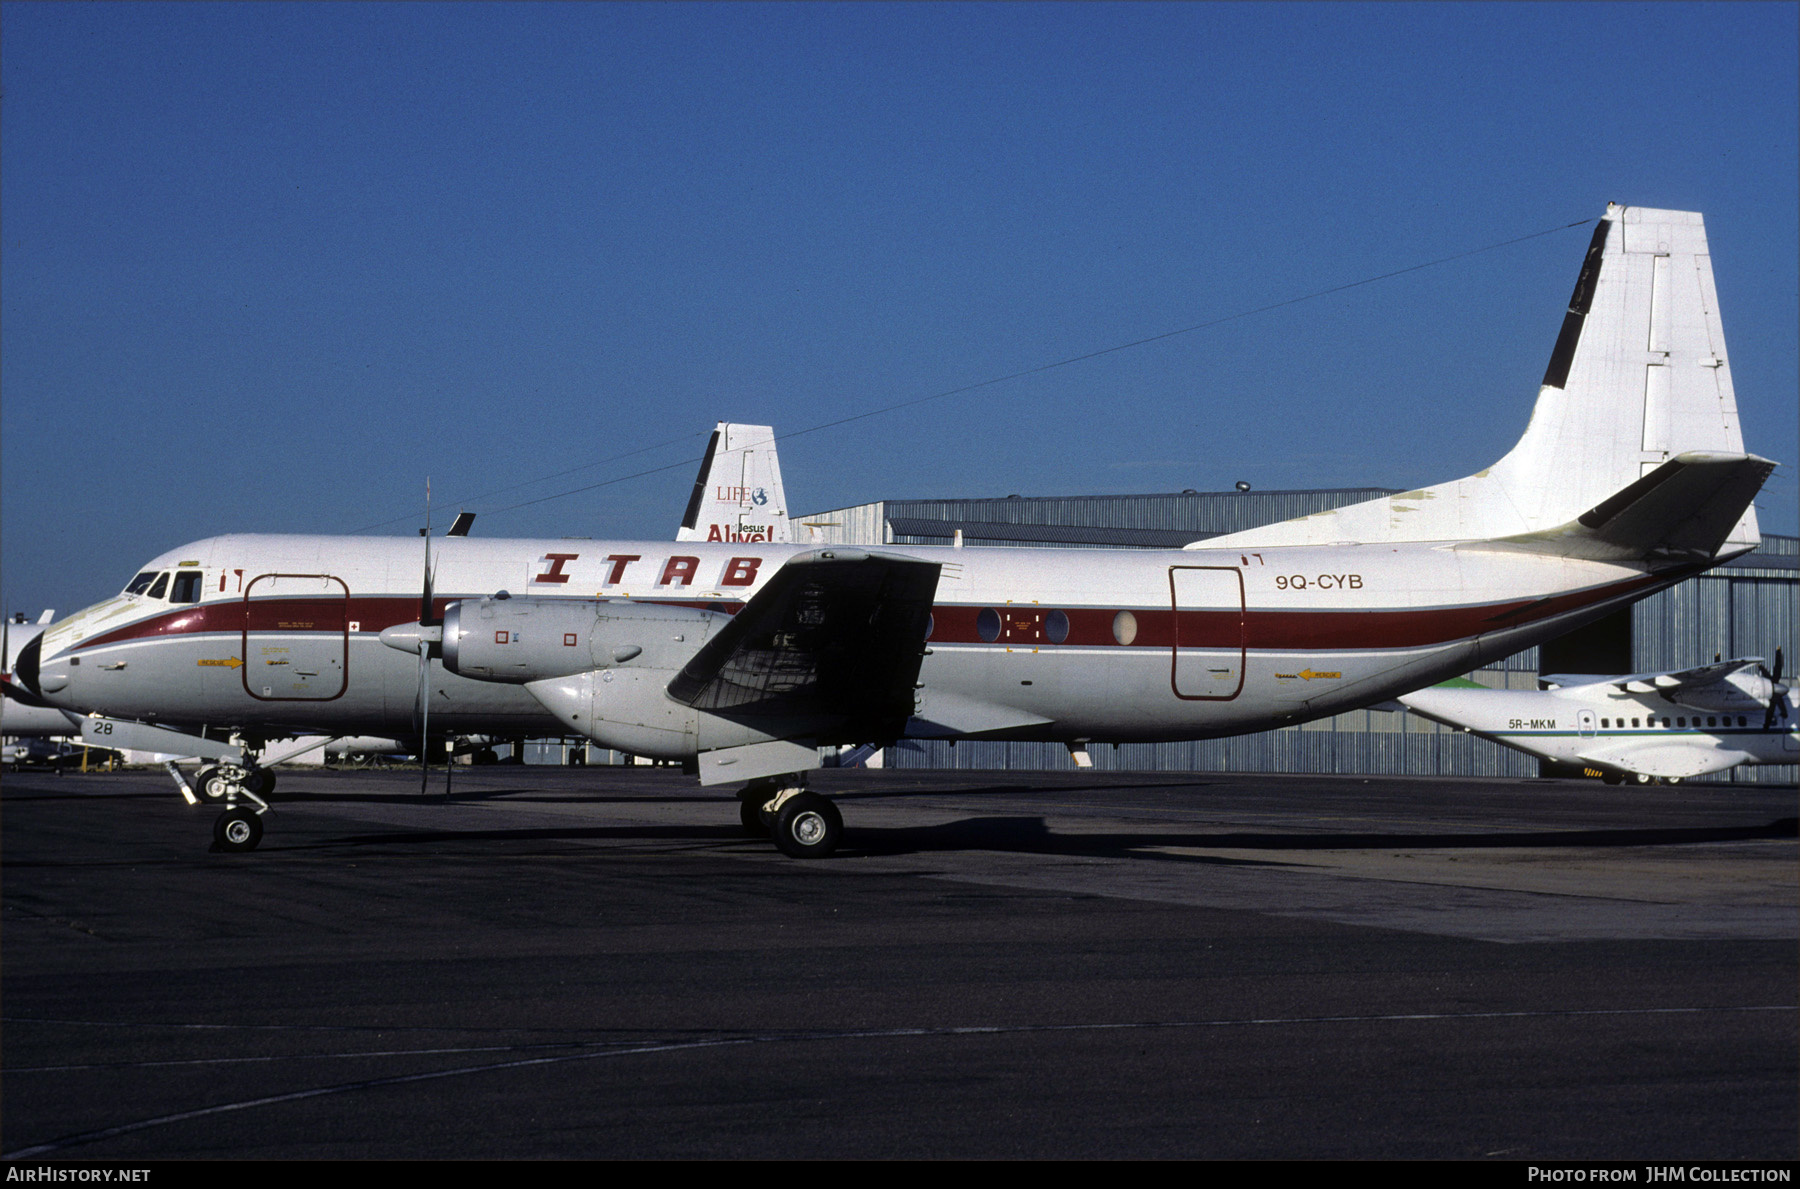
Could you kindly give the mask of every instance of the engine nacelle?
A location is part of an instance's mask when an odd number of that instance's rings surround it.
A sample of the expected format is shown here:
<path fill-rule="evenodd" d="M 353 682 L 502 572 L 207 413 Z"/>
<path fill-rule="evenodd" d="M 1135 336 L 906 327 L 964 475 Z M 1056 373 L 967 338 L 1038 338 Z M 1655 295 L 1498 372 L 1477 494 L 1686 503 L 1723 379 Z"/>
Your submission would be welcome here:
<path fill-rule="evenodd" d="M 723 613 L 688 607 L 596 600 L 495 597 L 451 603 L 444 614 L 442 652 L 444 667 L 453 674 L 478 680 L 521 684 L 622 667 L 677 671 L 728 617 Z"/>
<path fill-rule="evenodd" d="M 522 685 L 571 732 L 633 754 L 672 760 L 693 760 L 703 751 L 718 752 L 777 742 L 775 733 L 692 708 L 665 693 L 670 681 L 730 616 L 707 609 L 623 601 L 497 597 L 454 602 L 445 609 L 441 655 L 447 671 L 465 678 Z M 817 748 L 778 742 L 774 772 L 817 766 Z M 742 762 L 730 774 L 751 777 L 764 773 Z M 772 762 L 760 751 L 755 759 Z"/>

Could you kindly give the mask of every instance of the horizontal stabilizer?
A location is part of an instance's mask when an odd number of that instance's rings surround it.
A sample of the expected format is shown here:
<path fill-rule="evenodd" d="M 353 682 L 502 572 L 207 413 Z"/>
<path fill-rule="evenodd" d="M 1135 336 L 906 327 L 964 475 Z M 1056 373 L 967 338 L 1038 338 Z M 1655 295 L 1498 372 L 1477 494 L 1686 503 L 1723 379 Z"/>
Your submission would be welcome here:
<path fill-rule="evenodd" d="M 709 640 L 667 686 L 668 696 L 691 707 L 736 720 L 773 718 L 806 725 L 806 734 L 840 736 L 852 742 L 898 737 L 912 711 L 940 564 L 840 548 L 803 553 L 789 560 L 727 625 Z M 760 728 L 787 737 L 780 724 Z"/>
<path fill-rule="evenodd" d="M 1692 451 L 1669 460 L 1568 523 L 1549 530 L 1472 543 L 1464 548 L 1513 550 L 1601 560 L 1643 560 L 1676 564 L 1713 561 L 1776 464 L 1756 456 Z"/>

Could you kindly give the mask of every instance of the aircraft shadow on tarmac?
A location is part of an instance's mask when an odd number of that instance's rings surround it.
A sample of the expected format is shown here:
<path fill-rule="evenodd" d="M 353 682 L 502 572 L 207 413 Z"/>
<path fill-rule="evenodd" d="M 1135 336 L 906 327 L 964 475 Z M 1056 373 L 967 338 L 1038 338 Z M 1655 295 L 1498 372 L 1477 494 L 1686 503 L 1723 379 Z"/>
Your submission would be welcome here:
<path fill-rule="evenodd" d="M 1279 860 L 1171 853 L 1179 850 L 1308 852 L 1329 850 L 1623 848 L 1795 838 L 1800 835 L 1800 818 L 1781 818 L 1763 825 L 1709 827 L 1422 833 L 1187 833 L 1171 831 L 1056 833 L 1038 815 L 976 817 L 919 827 L 858 827 L 846 829 L 838 858 L 885 857 L 978 850 L 1065 857 L 1157 859 L 1185 863 L 1280 866 Z M 703 844 L 735 843 L 758 845 L 735 825 L 640 824 L 591 827 L 553 827 L 520 829 L 392 831 L 304 843 L 287 849 L 331 849 L 368 846 L 604 840 Z"/>

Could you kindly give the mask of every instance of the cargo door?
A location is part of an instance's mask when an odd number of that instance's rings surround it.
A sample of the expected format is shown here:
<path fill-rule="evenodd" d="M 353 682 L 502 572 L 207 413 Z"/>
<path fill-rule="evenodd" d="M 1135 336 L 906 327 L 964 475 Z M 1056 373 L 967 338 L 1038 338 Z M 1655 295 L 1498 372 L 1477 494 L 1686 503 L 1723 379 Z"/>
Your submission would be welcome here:
<path fill-rule="evenodd" d="M 1184 700 L 1233 700 L 1243 691 L 1246 651 L 1243 580 L 1237 567 L 1170 566 L 1170 579 L 1174 628 L 1173 636 L 1172 687 L 1176 696 Z"/>
<path fill-rule="evenodd" d="M 345 583 L 334 576 L 319 574 L 264 574 L 251 579 L 244 587 L 241 673 L 245 690 L 254 699 L 269 701 L 328 701 L 342 696 L 347 686 L 349 592 Z"/>

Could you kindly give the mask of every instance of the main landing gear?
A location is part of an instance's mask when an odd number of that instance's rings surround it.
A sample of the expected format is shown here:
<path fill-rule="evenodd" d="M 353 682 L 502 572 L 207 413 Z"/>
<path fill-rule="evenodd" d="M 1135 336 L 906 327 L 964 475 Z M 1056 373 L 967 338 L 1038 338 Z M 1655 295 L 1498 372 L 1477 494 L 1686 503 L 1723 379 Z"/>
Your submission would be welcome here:
<path fill-rule="evenodd" d="M 753 837 L 769 837 L 784 854 L 794 858 L 823 858 L 833 853 L 841 841 L 843 826 L 841 814 L 829 799 L 806 788 L 803 774 L 790 774 L 785 776 L 755 781 L 744 787 L 739 793 L 741 821 L 746 832 Z"/>
<path fill-rule="evenodd" d="M 1674 786 L 1682 783 L 1683 777 L 1657 777 L 1642 773 L 1624 772 L 1609 770 L 1603 773 L 1602 778 L 1605 783 L 1611 785 L 1630 783 L 1642 786 L 1657 784 Z"/>

